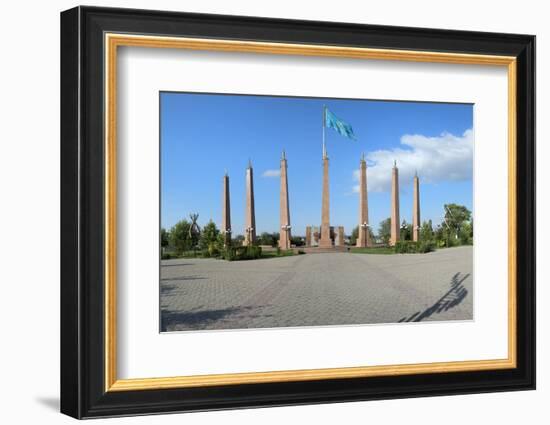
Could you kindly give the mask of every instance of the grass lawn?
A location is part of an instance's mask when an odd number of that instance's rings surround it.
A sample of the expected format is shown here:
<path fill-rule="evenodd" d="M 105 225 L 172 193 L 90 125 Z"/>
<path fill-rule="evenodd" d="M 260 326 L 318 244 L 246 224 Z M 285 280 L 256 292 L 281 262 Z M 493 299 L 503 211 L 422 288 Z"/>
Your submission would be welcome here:
<path fill-rule="evenodd" d="M 395 254 L 395 250 L 393 248 L 389 247 L 366 247 L 364 248 L 352 247 L 350 251 L 351 253 L 364 254 L 380 254 L 384 255 Z"/>
<path fill-rule="evenodd" d="M 262 251 L 261 258 L 270 258 L 283 257 L 297 255 L 299 255 L 292 250 L 281 250 L 278 255 L 277 250 L 274 250 L 270 251 Z"/>
<path fill-rule="evenodd" d="M 166 254 L 163 258 L 164 260 L 169 259 L 195 258 L 220 258 L 219 256 L 209 257 L 204 257 L 200 249 L 195 251 L 186 251 L 182 253 L 178 254 L 174 253 Z M 302 254 L 291 250 L 282 250 L 278 252 L 274 249 L 275 250 L 263 251 L 262 250 L 261 257 L 256 259 L 284 257 Z M 249 258 L 245 260 L 250 260 Z"/>

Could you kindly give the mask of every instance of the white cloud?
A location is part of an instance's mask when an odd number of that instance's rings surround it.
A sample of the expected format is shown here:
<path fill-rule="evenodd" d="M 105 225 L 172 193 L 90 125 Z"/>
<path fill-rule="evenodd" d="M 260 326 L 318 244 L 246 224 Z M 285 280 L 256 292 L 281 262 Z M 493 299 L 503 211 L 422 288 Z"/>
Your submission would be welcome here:
<path fill-rule="evenodd" d="M 367 172 L 368 190 L 378 192 L 390 191 L 391 185 L 391 169 L 395 160 L 398 166 L 400 186 L 406 186 L 411 182 L 416 171 L 417 171 L 422 183 L 437 183 L 445 181 L 458 181 L 472 179 L 473 157 L 473 147 L 474 137 L 473 132 L 470 128 L 461 136 L 456 136 L 449 133 L 443 133 L 437 137 L 428 137 L 421 135 L 405 135 L 401 137 L 401 143 L 405 148 L 400 147 L 390 150 L 380 150 L 371 152 L 366 156 L 368 165 Z M 359 170 L 355 170 L 353 175 L 354 181 L 359 181 Z M 353 186 L 353 192 L 359 192 L 359 185 Z"/>
<path fill-rule="evenodd" d="M 274 177 L 279 177 L 280 175 L 280 170 L 278 169 L 267 169 L 269 170 L 265 170 L 262 174 L 262 177 L 269 177 L 267 178 Z"/>

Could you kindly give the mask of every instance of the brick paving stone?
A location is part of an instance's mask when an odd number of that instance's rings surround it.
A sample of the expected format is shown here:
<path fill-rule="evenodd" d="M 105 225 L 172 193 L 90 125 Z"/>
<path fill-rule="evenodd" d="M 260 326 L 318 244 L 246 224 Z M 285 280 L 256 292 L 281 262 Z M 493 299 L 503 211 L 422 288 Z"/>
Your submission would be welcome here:
<path fill-rule="evenodd" d="M 162 331 L 173 331 L 341 325 L 452 320 L 473 320 L 473 247 L 457 247 L 424 254 L 385 255 L 375 254 L 325 253 L 246 261 L 229 262 L 215 259 L 183 259 L 162 261 L 160 295 Z"/>

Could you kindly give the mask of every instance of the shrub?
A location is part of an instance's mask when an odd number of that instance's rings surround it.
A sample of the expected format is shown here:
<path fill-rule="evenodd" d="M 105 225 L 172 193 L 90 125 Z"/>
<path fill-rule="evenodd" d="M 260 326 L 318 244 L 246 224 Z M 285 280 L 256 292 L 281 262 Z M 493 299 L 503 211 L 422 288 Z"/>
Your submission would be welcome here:
<path fill-rule="evenodd" d="M 256 259 L 261 257 L 262 248 L 258 246 L 250 245 L 246 247 L 245 256 L 246 257 L 242 259 Z"/>
<path fill-rule="evenodd" d="M 213 242 L 208 245 L 208 253 L 210 257 L 218 257 L 220 253 L 220 252 L 217 246 L 217 242 Z"/>
<path fill-rule="evenodd" d="M 445 246 L 450 247 L 454 247 L 459 245 L 460 243 L 460 241 L 453 236 L 450 236 L 446 242 Z"/>
<path fill-rule="evenodd" d="M 174 258 L 172 254 L 168 253 L 164 253 L 161 255 L 161 259 L 165 260 L 166 259 L 170 259 Z"/>
<path fill-rule="evenodd" d="M 395 244 L 394 249 L 395 253 L 399 253 L 403 254 L 408 253 L 425 253 L 433 251 L 434 247 L 432 242 L 428 241 L 417 242 L 411 241 L 399 241 Z"/>
<path fill-rule="evenodd" d="M 395 252 L 403 254 L 408 253 L 412 253 L 416 252 L 416 249 L 414 245 L 416 244 L 415 242 L 407 241 L 397 241 L 394 247 Z"/>
<path fill-rule="evenodd" d="M 236 249 L 232 247 L 228 247 L 221 253 L 222 258 L 228 261 L 232 261 L 236 260 Z"/>
<path fill-rule="evenodd" d="M 261 247 L 255 246 L 240 246 L 236 247 L 228 247 L 221 252 L 221 257 L 228 261 L 236 261 L 243 260 L 256 259 L 261 258 L 262 251 Z"/>
<path fill-rule="evenodd" d="M 426 253 L 431 252 L 434 250 L 434 246 L 432 242 L 430 241 L 423 241 L 418 243 L 417 244 L 417 248 L 416 252 L 419 253 Z"/>

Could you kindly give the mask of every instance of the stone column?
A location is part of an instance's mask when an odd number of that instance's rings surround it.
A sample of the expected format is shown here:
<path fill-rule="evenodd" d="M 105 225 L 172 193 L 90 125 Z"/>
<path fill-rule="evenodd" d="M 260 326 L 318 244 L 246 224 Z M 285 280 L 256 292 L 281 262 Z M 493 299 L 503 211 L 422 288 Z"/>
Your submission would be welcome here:
<path fill-rule="evenodd" d="M 306 247 L 311 247 L 312 245 L 312 231 L 311 226 L 306 226 L 306 242 L 305 240 Z"/>
<path fill-rule="evenodd" d="M 319 247 L 322 248 L 332 247 L 332 241 L 330 233 L 330 212 L 329 189 L 329 160 L 325 149 L 323 152 L 323 181 L 322 204 L 322 216 L 320 234 Z"/>
<path fill-rule="evenodd" d="M 367 166 L 363 155 L 360 161 L 360 170 L 359 201 L 359 224 L 358 237 L 356 243 L 356 247 L 366 247 L 371 246 L 370 234 L 369 230 L 368 207 L 367 180 Z"/>
<path fill-rule="evenodd" d="M 283 151 L 280 163 L 280 229 L 279 248 L 285 250 L 291 249 L 291 228 L 290 224 L 289 201 L 288 189 L 287 168 L 287 162 L 285 152 Z"/>
<path fill-rule="evenodd" d="M 390 245 L 392 246 L 396 244 L 396 242 L 400 240 L 400 224 L 399 201 L 399 184 L 398 169 L 394 160 L 394 165 L 392 169 L 392 182 L 391 203 L 391 228 Z"/>
<path fill-rule="evenodd" d="M 255 242 L 256 236 L 255 214 L 254 199 L 253 174 L 253 170 L 252 165 L 250 160 L 249 164 L 246 170 L 246 208 L 245 227 L 245 231 L 243 245 L 251 245 Z"/>
<path fill-rule="evenodd" d="M 337 230 L 335 237 L 335 246 L 339 246 L 341 247 L 345 245 L 345 240 L 344 227 L 342 226 L 338 226 L 336 230 Z"/>
<path fill-rule="evenodd" d="M 420 211 L 419 188 L 419 180 L 416 172 L 413 181 L 413 216 L 412 223 L 413 229 L 412 231 L 413 241 L 419 241 L 419 233 L 421 224 L 420 221 Z"/>
<path fill-rule="evenodd" d="M 230 205 L 229 177 L 226 172 L 223 178 L 223 189 L 222 212 L 222 221 L 221 230 L 224 240 L 224 246 L 226 247 L 231 245 L 231 228 Z"/>

